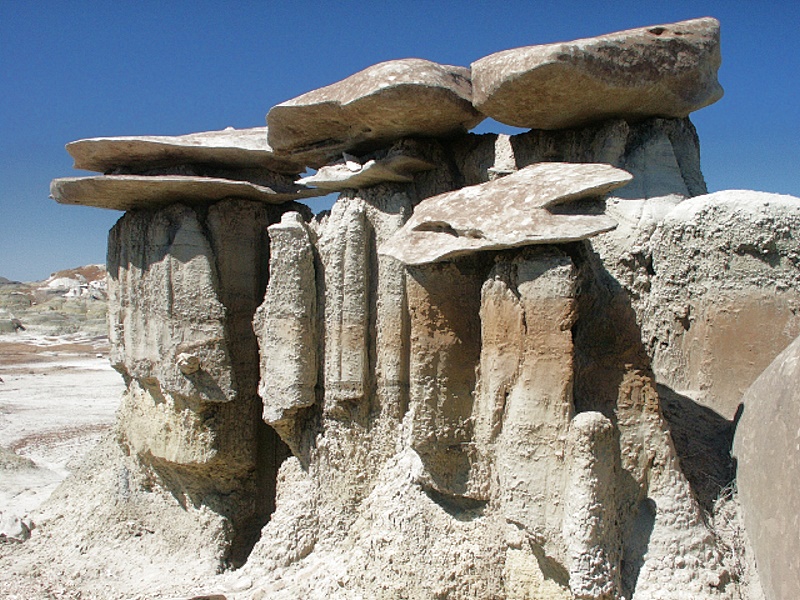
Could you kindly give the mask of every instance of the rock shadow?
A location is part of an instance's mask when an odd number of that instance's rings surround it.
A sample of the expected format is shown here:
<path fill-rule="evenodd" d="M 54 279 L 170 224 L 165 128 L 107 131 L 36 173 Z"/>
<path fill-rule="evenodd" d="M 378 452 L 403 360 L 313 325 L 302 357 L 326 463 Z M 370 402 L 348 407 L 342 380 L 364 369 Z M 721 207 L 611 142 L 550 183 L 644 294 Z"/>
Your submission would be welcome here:
<path fill-rule="evenodd" d="M 714 411 L 695 402 L 690 398 L 680 394 L 663 384 L 657 384 L 661 410 L 669 426 L 672 439 L 683 471 L 697 500 L 705 511 L 711 512 L 715 501 L 721 491 L 735 479 L 735 462 L 731 455 L 731 452 L 737 419 L 729 421 Z"/>

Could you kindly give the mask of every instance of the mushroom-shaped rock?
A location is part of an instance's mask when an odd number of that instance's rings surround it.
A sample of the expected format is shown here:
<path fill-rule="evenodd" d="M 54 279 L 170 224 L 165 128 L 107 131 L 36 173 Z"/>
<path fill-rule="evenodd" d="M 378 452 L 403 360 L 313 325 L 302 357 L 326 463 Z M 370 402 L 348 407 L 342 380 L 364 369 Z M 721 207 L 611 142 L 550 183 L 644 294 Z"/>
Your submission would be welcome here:
<path fill-rule="evenodd" d="M 120 210 L 160 207 L 176 202 L 202 203 L 232 197 L 254 200 L 272 204 L 278 204 L 294 200 L 322 195 L 322 191 L 296 186 L 283 190 L 276 190 L 244 181 L 231 180 L 219 178 L 168 175 L 160 176 L 112 175 L 77 178 L 64 178 L 52 180 L 49 195 L 59 203 L 90 206 Z"/>
<path fill-rule="evenodd" d="M 628 172 L 604 164 L 538 163 L 496 180 L 427 198 L 416 207 L 412 216 L 398 232 L 378 249 L 380 253 L 391 256 L 406 264 L 415 265 L 435 262 L 485 250 L 498 250 L 529 245 L 578 241 L 613 229 L 617 222 L 603 214 L 576 214 L 561 206 L 572 201 L 601 196 L 625 184 L 633 178 Z"/>
<path fill-rule="evenodd" d="M 364 188 L 388 182 L 409 183 L 413 181 L 413 173 L 434 169 L 435 165 L 423 160 L 408 156 L 396 155 L 381 159 L 371 159 L 363 163 L 345 159 L 334 164 L 321 167 L 314 175 L 299 179 L 296 183 L 303 185 L 314 186 L 321 189 L 335 191 Z"/>
<path fill-rule="evenodd" d="M 74 160 L 74 168 L 105 173 L 119 169 L 136 170 L 191 164 L 211 164 L 241 169 L 259 168 L 281 173 L 296 174 L 303 170 L 302 166 L 286 157 L 276 157 L 268 143 L 266 126 L 243 129 L 227 128 L 223 130 L 195 133 L 177 136 L 131 136 L 90 138 L 72 142 L 66 145 L 67 150 Z"/>
<path fill-rule="evenodd" d="M 723 91 L 717 79 L 717 72 L 721 62 L 719 22 L 711 17 L 636 29 L 569 42 L 525 47 L 499 52 L 472 63 L 473 102 L 477 109 L 500 122 L 521 127 L 541 129 L 560 129 L 578 126 L 614 117 L 635 120 L 654 116 L 683 117 L 720 99 Z"/>
<path fill-rule="evenodd" d="M 292 154 L 294 158 L 314 167 L 326 164 L 330 158 L 349 150 L 364 150 L 378 147 L 384 143 L 408 136 L 446 136 L 467 131 L 484 119 L 472 105 L 470 74 L 469 68 L 444 65 L 421 59 L 403 59 L 379 63 L 331 85 L 312 91 L 273 107 L 267 115 L 270 145 L 280 154 Z"/>

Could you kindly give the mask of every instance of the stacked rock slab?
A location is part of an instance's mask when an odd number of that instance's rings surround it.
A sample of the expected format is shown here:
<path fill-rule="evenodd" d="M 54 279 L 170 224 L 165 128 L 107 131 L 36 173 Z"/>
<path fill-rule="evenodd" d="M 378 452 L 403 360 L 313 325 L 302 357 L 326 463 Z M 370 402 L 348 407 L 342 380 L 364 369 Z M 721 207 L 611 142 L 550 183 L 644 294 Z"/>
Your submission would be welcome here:
<path fill-rule="evenodd" d="M 463 133 L 474 127 L 484 118 L 472 105 L 470 73 L 468 68 L 443 65 L 420 59 L 404 59 L 380 63 L 324 88 L 312 91 L 273 107 L 268 114 L 269 142 L 277 153 L 302 158 L 308 166 L 317 167 L 344 151 L 366 150 L 382 146 L 399 138 L 415 136 L 438 137 Z"/>
<path fill-rule="evenodd" d="M 561 598 L 566 599 L 757 598 L 738 577 L 737 565 L 712 526 L 710 489 L 699 484 L 707 453 L 724 462 L 731 446 L 702 445 L 702 430 L 691 430 L 674 413 L 697 414 L 698 406 L 668 387 L 662 357 L 677 353 L 672 337 L 659 350 L 659 297 L 702 296 L 661 254 L 700 256 L 689 230 L 707 227 L 688 197 L 706 194 L 696 132 L 686 115 L 719 97 L 717 22 L 707 19 L 626 32 L 573 43 L 577 67 L 552 47 L 519 50 L 477 61 L 470 70 L 413 59 L 384 63 L 273 108 L 268 115 L 271 145 L 282 160 L 323 169 L 307 182 L 344 190 L 330 212 L 308 222 L 300 205 L 273 206 L 241 198 L 132 210 L 113 229 L 109 254 L 114 360 L 130 384 L 120 414 L 116 464 L 98 496 L 141 508 L 128 513 L 161 536 L 173 536 L 141 507 L 158 507 L 173 518 L 178 534 L 197 524 L 189 545 L 207 534 L 221 559 L 240 564 L 260 533 L 243 569 L 251 585 L 236 598 Z M 516 136 L 464 133 L 483 117 L 474 107 L 494 105 L 538 128 Z M 779 262 L 793 291 L 791 256 L 797 225 L 779 214 Z M 105 165 L 118 176 L 188 175 L 186 164 L 149 166 L 139 160 L 135 166 Z M 538 102 L 541 91 L 558 98 L 575 96 L 577 109 Z M 728 259 L 754 253 L 730 241 L 714 251 Z M 190 176 L 219 177 L 207 162 L 200 173 L 193 157 Z M 526 56 L 555 57 L 555 67 L 531 65 Z M 158 555 L 140 540 L 127 547 Z M 730 223 L 750 222 L 734 209 Z M 525 68 L 509 75 L 506 66 L 518 62 Z M 543 109 L 532 122 L 529 106 Z M 97 502 L 104 515 L 114 503 Z M 714 385 L 724 377 L 711 368 Z"/>
<path fill-rule="evenodd" d="M 299 163 L 276 157 L 267 143 L 267 129 L 262 127 L 243 130 L 232 129 L 181 136 L 150 136 L 84 139 L 68 144 L 67 149 L 73 157 L 77 168 L 105 172 L 102 176 L 56 179 L 51 184 L 51 195 L 57 202 L 123 210 L 162 206 L 176 202 L 205 203 L 235 197 L 276 204 L 321 195 L 317 191 L 292 183 L 293 176 L 304 169 Z"/>
<path fill-rule="evenodd" d="M 427 199 L 415 208 L 414 214 L 397 235 L 381 248 L 381 252 L 411 265 L 426 264 L 486 250 L 500 250 L 544 243 L 564 243 L 585 239 L 614 228 L 616 223 L 604 215 L 583 215 L 558 212 L 558 207 L 564 207 L 572 201 L 603 196 L 608 192 L 627 183 L 632 177 L 627 173 L 604 164 L 579 164 L 549 163 L 529 166 L 501 179 Z"/>
<path fill-rule="evenodd" d="M 583 125 L 610 118 L 637 120 L 654 116 L 679 118 L 714 102 L 722 96 L 722 89 L 717 81 L 717 71 L 720 65 L 719 24 L 715 19 L 707 18 L 631 30 L 572 42 L 513 49 L 491 55 L 472 63 L 473 101 L 478 111 L 503 123 L 521 127 L 544 129 L 561 129 Z"/>

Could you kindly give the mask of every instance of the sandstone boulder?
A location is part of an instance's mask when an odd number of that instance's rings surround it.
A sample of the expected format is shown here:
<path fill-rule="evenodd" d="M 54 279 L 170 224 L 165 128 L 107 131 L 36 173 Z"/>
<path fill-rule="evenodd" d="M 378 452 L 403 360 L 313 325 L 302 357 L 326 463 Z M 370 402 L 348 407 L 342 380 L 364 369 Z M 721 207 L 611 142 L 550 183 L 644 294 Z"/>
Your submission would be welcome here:
<path fill-rule="evenodd" d="M 559 129 L 573 127 L 609 118 L 641 119 L 652 116 L 683 117 L 718 100 L 723 94 L 717 79 L 717 71 L 720 65 L 719 24 L 714 18 L 705 18 L 630 30 L 571 42 L 519 48 L 496 53 L 472 63 L 473 103 L 484 114 L 506 124 L 534 129 Z"/>
<path fill-rule="evenodd" d="M 425 264 L 485 250 L 498 250 L 535 244 L 556 243 L 581 240 L 614 228 L 616 222 L 602 214 L 577 214 L 569 210 L 568 204 L 577 200 L 598 197 L 627 183 L 632 177 L 626 172 L 608 165 L 594 164 L 543 163 L 529 166 L 513 174 L 491 182 L 465 188 L 424 200 L 416 207 L 412 216 L 399 232 L 378 250 L 407 264 Z"/>
<path fill-rule="evenodd" d="M 273 107 L 267 115 L 270 145 L 280 154 L 288 155 L 316 168 L 343 151 L 374 148 L 389 141 L 408 136 L 446 136 L 468 131 L 484 118 L 472 106 L 469 68 L 444 65 L 420 59 L 403 59 L 379 63 L 336 83 L 307 93 Z"/>
<path fill-rule="evenodd" d="M 800 589 L 800 536 L 800 491 L 797 484 L 800 479 L 800 349 L 799 337 L 776 358 L 747 391 L 743 398 L 744 410 L 736 431 L 734 450 L 738 462 L 737 481 L 748 537 L 752 543 L 761 581 L 768 598 L 774 600 L 793 598 Z"/>
<path fill-rule="evenodd" d="M 51 197 L 60 203 L 81 205 L 120 210 L 161 207 L 178 202 L 199 204 L 231 197 L 258 201 L 271 204 L 277 204 L 299 199 L 318 196 L 324 193 L 313 189 L 291 186 L 277 190 L 245 181 L 218 178 L 175 175 L 146 176 L 142 175 L 110 175 L 100 176 L 56 179 L 51 182 L 50 191 Z"/>
<path fill-rule="evenodd" d="M 303 170 L 302 166 L 286 158 L 275 156 L 267 141 L 267 127 L 236 129 L 230 127 L 223 130 L 195 133 L 177 136 L 129 136 L 88 138 L 68 143 L 65 147 L 74 160 L 74 168 L 105 173 L 121 169 L 131 172 L 138 170 L 189 164 L 213 164 L 239 168 L 254 168 L 265 169 L 281 173 L 295 174 Z"/>

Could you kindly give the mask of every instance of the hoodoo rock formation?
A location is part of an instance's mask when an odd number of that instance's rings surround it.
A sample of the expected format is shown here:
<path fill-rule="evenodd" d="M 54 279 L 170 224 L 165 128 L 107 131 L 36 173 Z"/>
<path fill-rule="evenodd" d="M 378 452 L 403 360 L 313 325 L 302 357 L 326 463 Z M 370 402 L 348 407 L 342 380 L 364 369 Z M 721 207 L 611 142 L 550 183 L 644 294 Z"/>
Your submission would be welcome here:
<path fill-rule="evenodd" d="M 63 568 L 84 570 L 104 564 L 108 543 L 128 557 L 115 576 L 129 582 L 155 563 L 171 584 L 143 583 L 139 593 L 234 598 L 593 599 L 761 599 L 760 578 L 739 518 L 730 448 L 742 392 L 800 330 L 800 199 L 741 191 L 707 194 L 691 112 L 718 99 L 719 31 L 714 19 L 701 19 L 557 45 L 511 50 L 476 61 L 471 70 L 412 59 L 384 63 L 270 109 L 267 130 L 250 130 L 240 142 L 232 131 L 175 138 L 101 138 L 68 145 L 77 165 L 105 172 L 104 177 L 53 182 L 56 200 L 128 210 L 110 233 L 108 259 L 112 361 L 128 384 L 114 433 L 50 499 L 47 519 L 22 547 L 33 556 L 44 543 L 64 545 Z M 306 165 L 320 170 L 298 182 L 342 192 L 330 211 L 314 216 L 294 199 L 317 192 L 293 183 Z M 534 130 L 516 135 L 466 133 L 485 115 Z M 770 554 L 769 577 L 797 572 L 775 563 L 797 558 Z M 748 532 L 765 515 L 748 495 Z M 236 581 L 212 573 L 238 567 Z M 738 460 L 748 463 L 746 437 Z"/>

